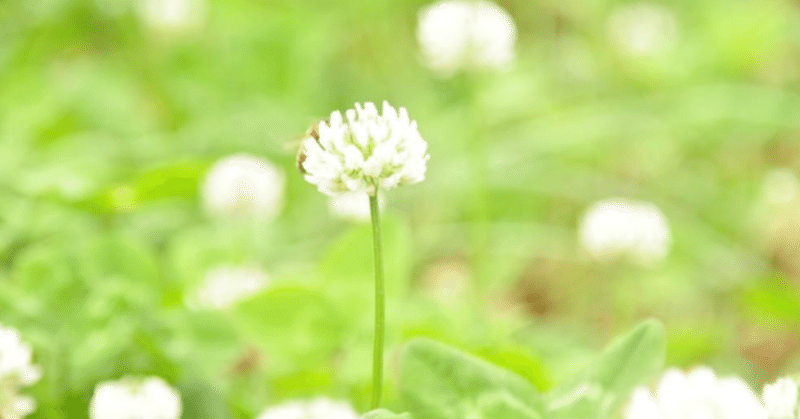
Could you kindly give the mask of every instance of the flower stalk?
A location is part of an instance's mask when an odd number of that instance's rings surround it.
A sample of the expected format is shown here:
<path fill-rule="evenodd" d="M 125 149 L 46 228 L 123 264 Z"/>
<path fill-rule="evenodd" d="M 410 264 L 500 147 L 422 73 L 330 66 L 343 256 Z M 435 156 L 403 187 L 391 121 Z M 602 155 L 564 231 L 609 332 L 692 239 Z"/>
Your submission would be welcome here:
<path fill-rule="evenodd" d="M 391 190 L 398 186 L 414 184 L 424 180 L 428 158 L 427 145 L 418 132 L 416 122 L 410 119 L 405 108 L 396 109 L 384 100 L 380 113 L 374 103 L 355 104 L 355 108 L 331 113 L 330 118 L 309 129 L 298 153 L 297 164 L 306 181 L 316 186 L 320 192 L 334 197 L 346 192 L 368 193 L 373 233 L 375 273 L 375 325 L 373 356 L 372 408 L 380 407 L 382 395 L 385 322 L 385 292 L 378 199 L 379 190 Z"/>
<path fill-rule="evenodd" d="M 383 359 L 385 327 L 385 286 L 382 255 L 381 232 L 379 214 L 377 191 L 369 195 L 369 199 L 373 233 L 374 255 L 375 287 L 375 312 L 374 335 L 373 360 L 372 406 L 373 409 L 380 407 L 382 395 L 383 373 Z"/>

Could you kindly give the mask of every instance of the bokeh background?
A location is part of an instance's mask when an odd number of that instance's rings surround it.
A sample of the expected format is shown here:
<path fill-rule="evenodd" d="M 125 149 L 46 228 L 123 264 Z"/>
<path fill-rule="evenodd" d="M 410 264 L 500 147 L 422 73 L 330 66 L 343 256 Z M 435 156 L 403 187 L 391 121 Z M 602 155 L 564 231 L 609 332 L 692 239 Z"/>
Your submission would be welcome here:
<path fill-rule="evenodd" d="M 499 0 L 516 26 L 515 58 L 503 69 L 466 69 L 444 77 L 427 66 L 416 35 L 422 1 L 66 0 L 0 1 L 0 324 L 18 329 L 43 371 L 42 379 L 25 392 L 38 400 L 33 418 L 84 418 L 96 383 L 129 375 L 159 375 L 180 390 L 186 418 L 252 418 L 267 406 L 287 399 L 323 395 L 351 401 L 361 412 L 367 409 L 371 363 L 372 293 L 371 237 L 368 223 L 336 216 L 327 198 L 305 182 L 294 166 L 298 140 L 312 123 L 356 102 L 387 100 L 408 110 L 430 148 L 427 181 L 385 193 L 383 217 L 389 287 L 388 406 L 402 410 L 393 381 L 397 348 L 410 337 L 429 335 L 522 373 L 545 391 L 583 367 L 613 336 L 646 317 L 657 317 L 667 326 L 669 366 L 712 365 L 720 374 L 739 374 L 756 387 L 780 375 L 800 371 L 800 99 L 800 4 L 789 0 L 601 1 Z M 208 205 L 209 195 L 227 193 L 205 185 L 219 159 L 243 154 L 271 165 L 277 186 L 271 215 L 254 216 L 247 209 L 260 204 L 252 199 L 221 212 Z M 642 256 L 618 246 L 597 252 L 583 233 L 589 211 L 600 202 L 652 209 L 656 232 L 628 246 L 656 246 Z M 625 216 L 601 223 L 599 240 L 628 240 L 653 223 L 631 229 Z M 198 296 L 212 274 L 223 277 L 207 295 L 226 295 L 225 282 L 245 278 L 248 285 L 215 303 Z"/>

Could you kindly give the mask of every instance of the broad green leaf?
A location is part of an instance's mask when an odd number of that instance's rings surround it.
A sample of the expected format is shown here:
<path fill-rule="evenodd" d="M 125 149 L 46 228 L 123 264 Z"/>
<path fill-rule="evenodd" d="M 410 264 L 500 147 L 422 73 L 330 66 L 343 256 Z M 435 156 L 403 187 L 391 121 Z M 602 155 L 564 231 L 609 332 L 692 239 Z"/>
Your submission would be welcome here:
<path fill-rule="evenodd" d="M 641 323 L 630 332 L 614 340 L 588 369 L 572 382 L 556 390 L 549 395 L 549 404 L 552 416 L 559 419 L 606 418 L 622 398 L 626 397 L 635 386 L 645 381 L 663 366 L 666 342 L 664 328 L 660 323 L 654 320 L 648 320 Z"/>
<path fill-rule="evenodd" d="M 654 320 L 647 320 L 639 325 L 627 334 L 614 340 L 604 352 L 598 362 L 592 378 L 607 391 L 619 393 L 627 393 L 640 383 L 655 373 L 663 366 L 666 341 L 664 328 L 662 324 Z"/>
<path fill-rule="evenodd" d="M 499 391 L 495 393 L 488 392 L 480 396 L 478 400 L 478 410 L 481 414 L 483 418 L 489 419 L 493 418 L 514 419 L 538 419 L 543 417 L 523 402 L 504 391 Z"/>
<path fill-rule="evenodd" d="M 426 339 L 415 339 L 408 344 L 401 357 L 401 367 L 400 389 L 412 413 L 420 419 L 462 419 L 476 414 L 480 417 L 490 418 L 489 414 L 496 411 L 517 412 L 525 418 L 541 418 L 545 416 L 539 393 L 532 384 L 523 378 L 507 370 L 443 344 Z"/>
<path fill-rule="evenodd" d="M 548 391 L 550 384 L 550 379 L 541 359 L 531 353 L 529 349 L 521 347 L 507 346 L 498 348 L 492 347 L 485 348 L 477 352 L 480 357 L 516 373 L 530 381 L 539 391 Z"/>
<path fill-rule="evenodd" d="M 363 415 L 361 419 L 411 419 L 411 415 L 407 413 L 396 414 L 384 409 L 379 409 L 367 413 Z"/>

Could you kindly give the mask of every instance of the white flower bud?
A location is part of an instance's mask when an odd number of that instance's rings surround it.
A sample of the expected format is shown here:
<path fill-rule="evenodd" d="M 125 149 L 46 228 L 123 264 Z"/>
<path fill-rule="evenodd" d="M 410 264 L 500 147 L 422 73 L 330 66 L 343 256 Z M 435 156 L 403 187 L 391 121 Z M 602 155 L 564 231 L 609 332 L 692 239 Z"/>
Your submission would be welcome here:
<path fill-rule="evenodd" d="M 131 377 L 126 377 L 120 380 L 101 383 L 96 386 L 95 391 L 90 403 L 90 419 L 177 419 L 181 416 L 182 408 L 180 396 L 178 392 L 167 384 L 163 379 L 156 377 L 137 378 Z"/>
<path fill-rule="evenodd" d="M 651 395 L 646 387 L 638 387 L 633 392 L 624 414 L 624 419 L 768 419 L 766 411 L 757 397 L 742 380 L 733 377 L 718 379 L 710 368 L 700 367 L 687 374 L 673 368 L 664 374 L 658 384 L 655 392 Z"/>
<path fill-rule="evenodd" d="M 596 260 L 609 260 L 622 256 L 629 256 L 635 261 L 645 265 L 660 261 L 666 257 L 671 243 L 670 231 L 666 219 L 661 211 L 655 205 L 647 203 L 630 202 L 625 200 L 615 199 L 596 203 L 588 209 L 581 223 L 580 230 L 580 237 L 582 245 Z"/>
<path fill-rule="evenodd" d="M 32 398 L 18 394 L 19 390 L 36 382 L 41 376 L 41 371 L 38 366 L 32 364 L 32 348 L 20 340 L 17 330 L 0 326 L 0 418 L 11 419 L 23 418 L 34 411 L 36 404 Z"/>
<path fill-rule="evenodd" d="M 302 144 L 298 161 L 307 181 L 317 186 L 319 191 L 331 196 L 350 191 L 364 191 L 374 195 L 378 189 L 388 190 L 400 185 L 417 183 L 424 180 L 427 159 L 427 144 L 420 136 L 415 121 L 410 121 L 405 107 L 397 111 L 387 102 L 383 102 L 382 114 L 378 114 L 375 104 L 368 102 L 363 105 L 356 103 L 355 109 L 346 110 L 344 118 L 338 110 L 332 113 L 329 120 L 320 122 L 318 129 L 318 137 L 307 137 Z"/>
<path fill-rule="evenodd" d="M 285 177 L 282 171 L 268 162 L 246 154 L 239 154 L 219 160 L 210 170 L 202 187 L 202 198 L 207 212 L 218 216 L 235 215 L 246 215 L 261 219 L 273 219 L 279 214 L 283 207 L 285 183 Z"/>
<path fill-rule="evenodd" d="M 774 383 L 765 386 L 763 392 L 763 400 L 770 419 L 794 419 L 796 410 L 798 403 L 798 383 L 794 380 L 790 378 L 781 378 Z"/>
<path fill-rule="evenodd" d="M 211 270 L 206 275 L 204 281 L 190 301 L 186 301 L 190 307 L 214 309 L 225 309 L 232 306 L 241 300 L 257 293 L 266 287 L 269 281 L 268 275 L 256 268 L 222 266 Z"/>
<path fill-rule="evenodd" d="M 494 3 L 487 1 L 441 1 L 428 6 L 420 11 L 417 36 L 426 64 L 435 72 L 444 78 L 462 69 L 503 68 L 515 57 L 514 48 L 516 33 L 514 22 L 508 14 Z"/>
<path fill-rule="evenodd" d="M 359 416 L 348 403 L 344 402 L 335 401 L 322 397 L 309 401 L 290 401 L 267 409 L 256 419 L 357 419 Z"/>

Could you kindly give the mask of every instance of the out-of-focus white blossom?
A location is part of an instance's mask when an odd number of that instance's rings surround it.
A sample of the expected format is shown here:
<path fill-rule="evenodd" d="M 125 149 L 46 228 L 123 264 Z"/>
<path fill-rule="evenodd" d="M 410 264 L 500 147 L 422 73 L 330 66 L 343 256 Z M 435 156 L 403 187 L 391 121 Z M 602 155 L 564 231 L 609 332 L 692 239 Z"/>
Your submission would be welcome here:
<path fill-rule="evenodd" d="M 163 32 L 180 32 L 201 26 L 204 23 L 206 15 L 206 4 L 205 0 L 138 0 L 138 5 L 141 18 L 144 24 L 152 29 Z"/>
<path fill-rule="evenodd" d="M 38 366 L 32 365 L 32 350 L 30 346 L 21 341 L 17 330 L 0 325 L 0 419 L 17 419 L 22 418 L 33 412 L 36 406 L 35 401 L 30 397 L 21 395 L 18 393 L 22 387 L 26 387 L 38 381 L 41 376 L 41 371 Z"/>
<path fill-rule="evenodd" d="M 676 40 L 678 29 L 677 19 L 671 10 L 662 5 L 645 2 L 624 5 L 613 11 L 608 21 L 608 30 L 610 38 L 620 49 L 629 54 L 639 56 L 651 56 L 660 54 L 672 46 Z"/>
<path fill-rule="evenodd" d="M 343 219 L 356 222 L 369 222 L 371 217 L 369 202 L 369 198 L 367 194 L 363 192 L 358 191 L 356 192 L 347 192 L 331 197 L 328 203 L 331 213 Z M 379 196 L 378 202 L 380 211 L 384 207 L 384 199 Z"/>
<path fill-rule="evenodd" d="M 284 172 L 267 161 L 245 154 L 238 154 L 220 160 L 211 168 L 202 187 L 202 195 L 204 204 L 207 211 L 215 215 L 247 215 L 262 219 L 274 219 L 283 208 L 285 181 Z"/>
<path fill-rule="evenodd" d="M 179 393 L 159 377 L 126 377 L 116 381 L 103 382 L 97 385 L 90 403 L 90 419 L 178 419 L 181 415 L 182 407 Z"/>
<path fill-rule="evenodd" d="M 508 13 L 492 2 L 486 1 L 472 1 L 454 0 L 452 1 L 441 1 L 427 6 L 419 12 L 417 36 L 425 63 L 440 76 L 447 77 L 461 69 L 478 68 L 500 68 L 507 65 L 515 57 L 514 48 L 516 37 L 516 29 L 513 20 Z"/>
<path fill-rule="evenodd" d="M 580 230 L 580 237 L 582 245 L 596 260 L 608 260 L 623 256 L 631 257 L 634 261 L 644 264 L 649 264 L 663 260 L 668 253 L 671 243 L 671 234 L 666 218 L 660 210 L 655 205 L 648 203 L 632 202 L 620 199 L 597 202 L 588 209 L 581 223 Z"/>
<path fill-rule="evenodd" d="M 702 367 L 687 373 L 674 369 L 668 370 L 662 377 L 653 393 L 645 387 L 638 387 L 633 393 L 624 415 L 624 419 L 768 419 L 767 413 L 760 400 L 743 381 L 737 378 L 717 378 L 710 368 Z"/>
<path fill-rule="evenodd" d="M 795 419 L 800 417 L 800 413 L 797 409 L 798 401 L 798 384 L 794 379 L 788 378 L 782 378 L 773 383 L 765 386 L 763 392 L 763 399 L 766 410 L 770 419 Z"/>
<path fill-rule="evenodd" d="M 290 401 L 268 408 L 259 415 L 257 419 L 358 419 L 358 415 L 353 409 L 349 403 L 331 400 L 323 397 L 320 397 L 309 401 Z"/>
<path fill-rule="evenodd" d="M 241 300 L 257 293 L 266 287 L 269 281 L 268 276 L 260 270 L 252 267 L 243 267 L 223 266 L 211 270 L 207 273 L 203 282 L 191 300 L 187 302 L 190 307 L 213 309 L 226 309 Z"/>
<path fill-rule="evenodd" d="M 383 102 L 381 115 L 373 103 L 368 102 L 363 105 L 356 103 L 355 108 L 347 110 L 343 116 L 338 110 L 332 113 L 329 120 L 320 122 L 318 129 L 318 138 L 308 137 L 302 142 L 300 165 L 307 181 L 317 186 L 319 191 L 331 196 L 350 191 L 365 191 L 370 194 L 376 194 L 378 189 L 388 190 L 400 185 L 413 184 L 424 180 L 428 157 L 426 143 L 421 137 L 417 129 L 416 121 L 411 121 L 405 108 L 394 109 L 388 102 Z"/>

